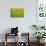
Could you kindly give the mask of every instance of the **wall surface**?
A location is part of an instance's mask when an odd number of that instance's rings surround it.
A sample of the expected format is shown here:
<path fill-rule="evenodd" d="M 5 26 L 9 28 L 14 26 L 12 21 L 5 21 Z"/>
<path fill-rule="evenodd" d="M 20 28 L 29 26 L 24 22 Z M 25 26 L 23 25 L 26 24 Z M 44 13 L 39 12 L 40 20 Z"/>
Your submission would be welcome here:
<path fill-rule="evenodd" d="M 30 27 L 32 24 L 36 24 L 36 0 L 0 0 L 0 34 L 2 34 L 6 32 L 10 32 L 9 28 L 14 27 L 19 27 L 19 32 L 30 32 L 30 36 L 32 36 L 32 29 Z M 11 8 L 13 7 L 17 8 L 15 7 L 20 7 L 24 8 L 24 18 L 11 18 L 10 15 L 10 8 Z"/>

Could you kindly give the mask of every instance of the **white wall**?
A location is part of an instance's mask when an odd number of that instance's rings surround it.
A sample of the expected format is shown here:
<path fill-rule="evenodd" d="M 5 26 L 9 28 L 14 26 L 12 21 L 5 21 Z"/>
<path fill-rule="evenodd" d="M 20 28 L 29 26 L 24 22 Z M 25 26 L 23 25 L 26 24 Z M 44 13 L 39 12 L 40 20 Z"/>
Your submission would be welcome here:
<path fill-rule="evenodd" d="M 30 25 L 32 25 L 32 24 L 36 24 L 36 0 L 0 0 L 0 34 L 4 33 L 4 32 L 7 32 L 7 29 L 11 28 L 11 27 L 16 27 L 16 26 L 19 27 L 19 30 L 20 32 L 30 32 L 31 35 L 32 30 L 31 30 Z M 24 18 L 12 18 L 10 17 L 10 8 L 15 7 L 16 8 L 16 7 L 23 7 L 24 8 Z M 8 31 L 9 31 L 9 30 Z"/>

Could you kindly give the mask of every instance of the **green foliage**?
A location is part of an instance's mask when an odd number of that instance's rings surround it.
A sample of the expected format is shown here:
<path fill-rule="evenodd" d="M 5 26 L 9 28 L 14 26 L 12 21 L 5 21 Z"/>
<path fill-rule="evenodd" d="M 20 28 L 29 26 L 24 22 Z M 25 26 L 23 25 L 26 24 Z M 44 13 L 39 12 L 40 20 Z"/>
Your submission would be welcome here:
<path fill-rule="evenodd" d="M 32 25 L 33 29 L 35 26 L 36 30 L 42 29 L 45 29 L 45 26 L 39 26 L 39 27 L 36 25 Z"/>
<path fill-rule="evenodd" d="M 42 39 L 45 35 L 46 37 L 45 33 L 46 34 L 45 32 L 35 32 L 33 35 L 38 39 Z"/>
<path fill-rule="evenodd" d="M 32 25 L 33 29 L 35 26 L 36 30 L 38 30 L 38 27 L 36 25 Z"/>
<path fill-rule="evenodd" d="M 44 29 L 45 27 L 46 26 L 41 26 L 40 29 Z"/>

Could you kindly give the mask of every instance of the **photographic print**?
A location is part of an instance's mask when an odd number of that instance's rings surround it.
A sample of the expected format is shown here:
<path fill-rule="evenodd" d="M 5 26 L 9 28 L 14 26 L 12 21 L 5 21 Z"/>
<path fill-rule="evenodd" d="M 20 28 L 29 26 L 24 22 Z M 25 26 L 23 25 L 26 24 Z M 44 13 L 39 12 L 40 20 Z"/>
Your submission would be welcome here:
<path fill-rule="evenodd" d="M 10 16 L 13 17 L 24 17 L 24 8 L 10 8 Z"/>

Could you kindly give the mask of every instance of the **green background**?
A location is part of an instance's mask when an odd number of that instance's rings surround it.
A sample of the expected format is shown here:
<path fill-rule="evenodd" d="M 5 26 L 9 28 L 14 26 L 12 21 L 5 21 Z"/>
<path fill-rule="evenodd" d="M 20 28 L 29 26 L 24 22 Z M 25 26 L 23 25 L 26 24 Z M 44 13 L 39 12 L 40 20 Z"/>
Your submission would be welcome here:
<path fill-rule="evenodd" d="M 11 17 L 24 17 L 24 8 L 12 8 L 10 9 Z"/>

